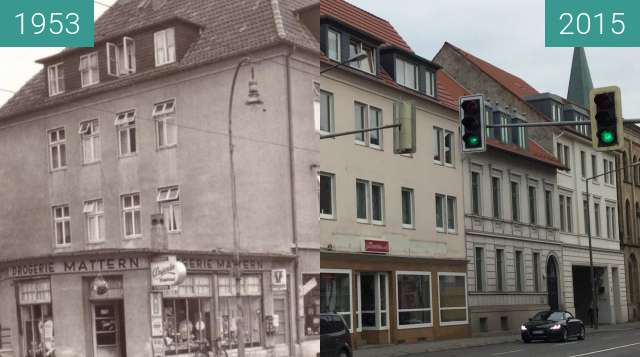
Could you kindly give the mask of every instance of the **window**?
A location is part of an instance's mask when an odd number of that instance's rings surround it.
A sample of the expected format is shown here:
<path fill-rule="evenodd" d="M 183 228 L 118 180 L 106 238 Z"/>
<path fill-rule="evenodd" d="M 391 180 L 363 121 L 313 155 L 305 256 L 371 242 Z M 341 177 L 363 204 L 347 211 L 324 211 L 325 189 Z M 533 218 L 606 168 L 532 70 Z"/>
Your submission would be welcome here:
<path fill-rule="evenodd" d="M 134 194 L 122 195 L 122 205 L 123 227 L 124 237 L 127 239 L 137 238 L 141 237 L 141 205 L 139 193 L 132 193 Z"/>
<path fill-rule="evenodd" d="M 321 105 L 320 116 L 320 132 L 330 133 L 334 131 L 334 103 L 333 94 L 325 91 L 320 91 L 320 101 Z"/>
<path fill-rule="evenodd" d="M 414 193 L 413 189 L 407 188 L 401 188 L 402 212 L 402 228 L 414 228 Z"/>
<path fill-rule="evenodd" d="M 492 176 L 491 181 L 492 179 L 492 209 L 493 217 L 497 219 L 502 219 L 501 194 L 501 181 L 500 177 Z"/>
<path fill-rule="evenodd" d="M 135 73 L 136 69 L 135 42 L 132 38 L 124 37 L 122 43 L 119 45 L 108 41 L 106 45 L 107 59 L 107 73 L 112 76 L 126 75 L 131 73 Z"/>
<path fill-rule="evenodd" d="M 57 64 L 48 66 L 48 80 L 49 96 L 52 96 L 64 93 L 65 90 L 64 73 L 63 63 L 59 63 Z"/>
<path fill-rule="evenodd" d="M 447 228 L 449 233 L 455 233 L 456 231 L 456 198 L 451 196 L 447 196 Z"/>
<path fill-rule="evenodd" d="M 430 96 L 435 97 L 436 93 L 435 94 L 436 82 L 435 84 L 436 77 L 435 73 L 428 70 L 426 70 L 425 73 L 426 81 L 425 79 L 426 89 L 426 94 Z"/>
<path fill-rule="evenodd" d="M 135 154 L 137 150 L 135 118 L 136 110 L 130 110 L 132 111 L 123 112 L 116 115 L 115 124 L 118 135 L 119 154 L 121 157 Z"/>
<path fill-rule="evenodd" d="M 611 206 L 607 206 L 606 208 L 607 222 L 607 237 L 610 239 L 615 239 L 616 237 L 616 218 L 615 207 Z"/>
<path fill-rule="evenodd" d="M 440 324 L 445 326 L 447 325 L 464 324 L 468 323 L 467 309 L 466 276 L 464 273 L 438 273 L 439 291 L 439 302 Z"/>
<path fill-rule="evenodd" d="M 567 167 L 570 172 L 571 168 L 571 164 L 569 146 L 565 145 L 561 143 L 557 143 L 556 146 L 556 154 L 557 158 L 563 165 L 563 166 Z"/>
<path fill-rule="evenodd" d="M 490 137 L 500 141 L 503 141 L 502 128 L 498 127 L 495 127 L 491 129 L 490 133 Z M 495 111 L 492 116 L 491 121 L 492 124 L 498 125 L 503 124 L 502 120 L 504 116 L 503 112 Z"/>
<path fill-rule="evenodd" d="M 438 194 L 435 195 L 436 217 L 436 230 L 444 232 L 445 228 L 445 215 L 446 217 L 445 208 L 445 198 L 446 196 Z"/>
<path fill-rule="evenodd" d="M 558 104 L 553 103 L 551 107 L 552 107 L 552 117 L 553 121 L 562 121 L 562 106 Z"/>
<path fill-rule="evenodd" d="M 481 215 L 481 192 L 480 173 L 472 170 L 471 175 L 471 213 L 475 215 Z"/>
<path fill-rule="evenodd" d="M 386 273 L 365 273 L 363 272 L 358 274 L 359 297 L 358 316 L 359 317 L 358 326 L 365 330 L 379 330 L 388 328 L 388 318 L 387 314 L 388 310 L 388 289 L 388 279 Z"/>
<path fill-rule="evenodd" d="M 50 170 L 56 170 L 61 169 L 66 167 L 66 143 L 65 128 L 59 128 L 57 129 L 51 130 L 48 132 L 49 142 L 50 166 Z"/>
<path fill-rule="evenodd" d="M 549 228 L 553 226 L 553 195 L 551 190 L 545 190 L 545 215 L 546 221 L 545 219 L 546 224 Z"/>
<path fill-rule="evenodd" d="M 603 173 L 606 172 L 608 173 L 604 175 L 604 181 L 606 184 L 613 185 L 615 184 L 614 169 L 614 162 L 605 158 L 603 158 Z"/>
<path fill-rule="evenodd" d="M 441 232 L 445 232 L 445 221 L 446 223 L 446 230 L 450 233 L 455 233 L 457 230 L 456 215 L 457 217 L 457 202 L 456 197 L 452 196 L 448 196 L 443 194 L 435 194 L 436 224 L 436 231 Z"/>
<path fill-rule="evenodd" d="M 361 130 L 367 128 L 367 106 L 364 104 L 355 102 L 354 105 L 355 130 Z M 356 143 L 365 145 L 365 137 L 367 136 L 365 132 L 360 132 L 355 134 L 355 139 Z"/>
<path fill-rule="evenodd" d="M 372 223 L 382 225 L 384 222 L 384 185 L 380 183 L 376 183 L 372 182 L 371 185 L 371 207 Z"/>
<path fill-rule="evenodd" d="M 484 291 L 484 249 L 481 247 L 475 247 L 475 270 L 476 292 L 480 292 Z"/>
<path fill-rule="evenodd" d="M 177 125 L 175 113 L 175 100 L 170 100 L 161 103 L 155 104 L 152 115 L 156 124 L 156 131 L 158 148 L 163 148 L 175 146 L 177 143 Z"/>
<path fill-rule="evenodd" d="M 533 261 L 533 277 L 534 291 L 539 293 L 540 289 L 540 254 L 536 252 L 534 252 L 532 257 Z"/>
<path fill-rule="evenodd" d="M 351 62 L 350 66 L 372 74 L 376 72 L 376 61 L 374 48 L 364 44 L 363 42 L 355 40 L 351 40 L 349 46 L 349 50 L 350 58 L 354 57 L 359 54 L 363 52 L 368 56 L 362 60 Z"/>
<path fill-rule="evenodd" d="M 54 342 L 55 338 L 51 296 L 51 287 L 50 280 L 46 279 L 40 279 L 17 282 L 18 286 L 19 319 L 21 331 L 20 335 L 21 339 L 22 345 L 28 347 L 24 349 L 24 357 L 35 357 L 46 356 L 55 354 L 55 347 Z"/>
<path fill-rule="evenodd" d="M 430 273 L 422 272 L 406 272 L 398 271 L 396 276 L 397 298 L 397 315 L 398 329 L 407 328 L 426 327 L 432 325 L 431 310 L 431 277 Z"/>
<path fill-rule="evenodd" d="M 586 178 L 587 174 L 586 173 L 587 170 L 586 165 L 586 155 L 584 151 L 580 151 L 581 169 L 581 174 L 582 178 Z"/>
<path fill-rule="evenodd" d="M 396 73 L 396 82 L 401 85 L 417 91 L 419 88 L 419 67 L 416 65 L 403 60 L 398 58 L 397 57 L 395 61 L 396 67 L 395 69 Z"/>
<path fill-rule="evenodd" d="M 589 234 L 590 228 L 590 216 L 588 204 L 587 199 L 583 200 L 583 204 L 584 230 L 585 234 Z"/>
<path fill-rule="evenodd" d="M 559 195 L 560 217 L 560 230 L 563 232 L 569 232 L 569 233 L 573 231 L 572 226 L 572 214 L 571 201 L 571 197 L 561 194 Z"/>
<path fill-rule="evenodd" d="M 382 120 L 382 110 L 372 107 L 370 107 L 369 112 L 369 124 L 368 128 L 374 128 L 379 127 L 383 125 Z M 382 130 L 376 130 L 368 132 L 368 142 L 370 147 L 380 148 L 382 144 Z"/>
<path fill-rule="evenodd" d="M 595 154 L 592 154 L 591 157 L 592 175 L 593 176 L 599 175 L 598 174 L 598 169 L 597 158 Z M 596 182 L 598 181 L 598 178 L 594 178 L 593 181 Z"/>
<path fill-rule="evenodd" d="M 174 62 L 175 62 L 176 58 L 175 47 L 175 35 L 174 28 L 170 28 L 160 31 L 159 31 L 154 34 L 155 52 L 155 62 L 156 66 L 160 66 Z"/>
<path fill-rule="evenodd" d="M 179 199 L 179 189 L 177 185 L 172 187 L 158 189 L 158 193 L 157 200 L 160 206 L 160 210 L 164 218 L 164 224 L 168 232 L 171 233 L 179 232 L 181 230 L 182 218 L 181 205 Z"/>
<path fill-rule="evenodd" d="M 61 246 L 70 245 L 71 243 L 70 216 L 69 207 L 70 206 L 66 205 L 59 206 L 53 207 L 54 227 L 56 243 L 57 246 Z"/>
<path fill-rule="evenodd" d="M 515 145 L 521 148 L 526 148 L 526 136 L 524 127 L 511 127 L 510 130 L 510 140 L 511 144 Z M 515 124 L 524 123 L 525 121 L 518 118 L 514 117 L 510 119 L 510 123 Z"/>
<path fill-rule="evenodd" d="M 599 237 L 600 235 L 601 237 L 600 212 L 600 204 L 596 202 L 594 202 L 594 218 L 595 232 L 595 236 Z"/>
<path fill-rule="evenodd" d="M 84 203 L 83 213 L 85 214 L 85 223 L 87 238 L 88 243 L 94 243 L 103 242 L 105 239 L 105 232 L 104 213 L 103 200 L 98 200 L 88 201 Z"/>
<path fill-rule="evenodd" d="M 538 223 L 537 220 L 537 190 L 535 186 L 529 186 L 528 190 L 529 206 L 529 223 L 534 225 Z"/>
<path fill-rule="evenodd" d="M 497 291 L 503 291 L 504 289 L 504 250 L 502 249 L 497 249 L 496 252 L 496 287 Z"/>
<path fill-rule="evenodd" d="M 519 183 L 515 181 L 511 181 L 511 197 L 512 215 L 512 219 L 515 223 L 520 221 L 520 206 L 519 187 Z"/>
<path fill-rule="evenodd" d="M 320 292 L 321 296 L 320 305 L 320 309 L 321 313 L 335 313 L 341 315 L 344 319 L 349 329 L 352 330 L 351 287 L 351 270 L 328 270 L 322 269 L 320 276 Z"/>
<path fill-rule="evenodd" d="M 441 138 L 443 129 L 437 127 L 433 127 L 433 144 L 434 142 L 433 149 L 434 153 L 433 154 L 433 158 L 434 162 L 441 163 L 442 161 L 442 140 Z"/>
<path fill-rule="evenodd" d="M 523 272 L 523 266 L 522 251 L 515 251 L 515 259 L 516 281 L 516 291 L 523 291 L 523 279 L 524 281 Z"/>
<path fill-rule="evenodd" d="M 81 56 L 80 59 L 79 69 L 81 77 L 81 83 L 82 87 L 93 85 L 99 83 L 99 72 L 98 53 L 94 51 L 93 53 Z"/>
<path fill-rule="evenodd" d="M 448 166 L 453 166 L 454 154 L 454 133 L 451 131 L 436 127 L 433 127 L 433 146 L 434 154 L 433 158 L 434 162 Z"/>
<path fill-rule="evenodd" d="M 327 33 L 327 57 L 335 61 L 340 62 L 341 60 L 341 34 L 333 30 L 329 29 Z"/>
<path fill-rule="evenodd" d="M 453 152 L 454 148 L 453 143 L 453 136 L 454 136 L 453 132 L 445 130 L 444 133 L 444 157 L 445 165 L 453 165 Z"/>
<path fill-rule="evenodd" d="M 369 186 L 369 182 L 361 180 L 356 180 L 356 218 L 358 222 L 364 223 L 368 223 L 368 206 Z"/>
<path fill-rule="evenodd" d="M 262 306 L 262 279 L 260 275 L 243 275 L 241 278 L 240 295 L 238 297 L 235 278 L 229 275 L 217 275 L 218 282 L 219 306 L 220 315 L 225 316 L 236 316 L 243 315 L 243 322 L 245 325 L 245 347 L 257 347 L 261 345 L 261 340 L 263 325 Z M 227 320 L 222 322 L 222 336 L 233 336 L 236 332 L 235 324 L 231 321 Z M 232 349 L 237 348 L 237 338 L 233 339 L 223 339 L 222 344 L 223 348 Z"/>
<path fill-rule="evenodd" d="M 335 219 L 335 176 L 332 174 L 322 172 L 319 173 L 320 195 L 319 199 L 320 205 L 320 218 L 329 219 Z"/>
<path fill-rule="evenodd" d="M 99 123 L 97 119 L 83 122 L 80 125 L 79 133 L 81 136 L 83 152 L 83 159 L 84 164 L 88 164 L 100 161 L 100 153 L 101 147 L 100 138 Z"/>

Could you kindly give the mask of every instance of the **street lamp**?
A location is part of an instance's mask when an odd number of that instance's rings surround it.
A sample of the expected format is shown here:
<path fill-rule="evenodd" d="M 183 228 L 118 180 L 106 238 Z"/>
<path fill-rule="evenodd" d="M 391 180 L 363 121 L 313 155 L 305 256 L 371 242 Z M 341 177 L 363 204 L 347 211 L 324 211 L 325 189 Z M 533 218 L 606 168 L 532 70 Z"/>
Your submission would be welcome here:
<path fill-rule="evenodd" d="M 368 58 L 368 56 L 365 52 L 361 52 L 352 56 L 346 60 L 338 63 L 330 67 L 325 69 L 320 72 L 322 74 L 335 68 L 344 65 L 354 62 L 363 60 Z"/>
<path fill-rule="evenodd" d="M 245 357 L 245 351 L 244 344 L 245 340 L 244 334 L 243 307 L 241 301 L 241 288 L 242 276 L 240 270 L 240 250 L 238 232 L 238 222 L 237 189 L 234 156 L 233 131 L 232 123 L 233 103 L 235 87 L 240 68 L 245 64 L 253 63 L 252 59 L 245 56 L 236 66 L 231 86 L 228 111 L 228 135 L 230 166 L 230 174 L 233 227 L 232 225 L 235 265 L 230 273 L 235 280 L 237 307 L 236 327 L 237 335 L 238 357 Z M 251 107 L 263 105 L 258 89 L 258 83 L 255 79 L 255 74 L 253 66 L 251 68 L 251 78 L 248 84 L 249 86 L 248 98 L 244 104 Z"/>

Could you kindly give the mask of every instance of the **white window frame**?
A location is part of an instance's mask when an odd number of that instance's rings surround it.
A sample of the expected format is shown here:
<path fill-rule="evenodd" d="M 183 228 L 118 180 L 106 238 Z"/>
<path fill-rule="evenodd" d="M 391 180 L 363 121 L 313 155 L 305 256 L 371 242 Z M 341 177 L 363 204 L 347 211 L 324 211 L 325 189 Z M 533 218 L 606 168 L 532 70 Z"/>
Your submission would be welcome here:
<path fill-rule="evenodd" d="M 444 233 L 446 230 L 447 224 L 446 209 L 447 211 L 446 195 L 440 194 L 441 193 L 436 193 L 434 197 L 435 213 L 434 217 L 435 219 L 435 224 L 436 232 Z M 442 203 L 441 205 L 442 211 L 441 215 L 442 219 L 442 226 L 439 226 L 438 223 L 437 215 L 438 207 L 437 202 L 438 204 L 438 199 L 440 199 Z"/>
<path fill-rule="evenodd" d="M 420 78 L 419 73 L 420 73 L 418 65 L 400 58 L 395 58 L 396 83 L 404 87 L 415 91 L 419 91 L 419 80 Z M 408 76 L 409 75 L 413 77 L 413 86 L 409 83 Z"/>
<path fill-rule="evenodd" d="M 152 113 L 156 134 L 156 147 L 159 149 L 171 148 L 177 146 L 178 140 L 178 128 L 176 112 L 176 99 L 172 99 L 154 104 L 154 108 Z M 170 132 L 175 133 L 175 138 L 173 138 L 172 142 L 169 142 L 170 135 L 168 129 L 170 125 L 174 125 L 176 127 Z M 159 129 L 159 125 L 162 125 L 162 137 Z M 167 122 L 173 120 L 174 123 L 169 123 Z"/>
<path fill-rule="evenodd" d="M 142 237 L 141 206 L 141 200 L 140 193 L 135 193 L 125 194 L 121 196 L 122 223 L 123 235 L 124 239 L 136 239 Z M 127 215 L 131 215 L 132 229 L 133 227 L 133 234 L 127 236 L 126 223 L 126 219 Z M 139 226 L 136 226 L 136 222 L 135 215 L 137 211 L 140 218 Z M 129 198 L 131 203 L 130 207 L 125 205 L 125 198 Z M 136 206 L 134 198 L 137 196 L 138 198 L 138 203 Z M 136 233 L 137 230 L 140 233 Z"/>
<path fill-rule="evenodd" d="M 455 196 L 447 195 L 445 200 L 446 222 L 446 227 L 447 233 L 456 234 L 458 225 L 457 224 L 457 199 Z M 450 212 L 449 207 L 450 201 L 453 201 L 453 220 L 454 226 L 452 229 L 449 225 L 450 217 Z"/>
<path fill-rule="evenodd" d="M 122 112 L 117 114 L 114 123 L 115 127 L 116 126 L 119 157 L 125 157 L 132 156 L 136 155 L 137 151 L 137 140 L 134 133 L 136 128 L 135 121 L 136 115 L 136 111 L 137 110 L 133 109 L 128 111 Z M 126 146 L 127 152 L 123 152 L 122 134 L 124 131 L 126 134 Z M 132 140 L 136 142 L 136 146 L 135 150 L 132 150 Z"/>
<path fill-rule="evenodd" d="M 466 273 L 444 272 L 437 272 L 438 282 L 438 295 L 439 307 L 439 326 L 446 326 L 465 325 L 469 323 L 468 293 L 468 286 L 467 275 Z M 460 310 L 464 307 L 449 307 L 445 308 L 441 307 L 440 282 L 440 276 L 460 276 L 464 277 L 465 291 L 465 304 L 464 308 L 466 311 L 466 320 L 462 321 L 442 322 L 442 310 Z"/>
<path fill-rule="evenodd" d="M 432 72 L 426 69 L 425 74 L 425 82 L 426 86 L 425 91 L 426 95 L 433 97 L 437 96 L 436 95 L 436 76 L 435 72 Z"/>
<path fill-rule="evenodd" d="M 433 142 L 433 163 L 435 164 L 442 165 L 444 161 L 443 154 L 443 145 L 444 147 L 443 139 L 443 129 L 439 127 L 433 126 L 433 137 L 432 135 Z M 437 154 L 437 159 L 436 157 Z"/>
<path fill-rule="evenodd" d="M 336 197 L 335 188 L 336 190 L 335 174 L 330 173 L 322 171 L 318 172 L 318 173 L 318 182 L 320 185 L 321 177 L 324 176 L 330 178 L 331 186 L 331 198 L 332 214 L 327 214 L 319 212 L 320 219 L 336 220 Z M 320 186 L 319 189 L 320 192 Z M 319 201 L 320 204 L 320 198 Z"/>
<path fill-rule="evenodd" d="M 350 312 L 341 312 L 335 311 L 334 313 L 338 314 L 344 318 L 344 315 L 349 315 L 350 326 L 349 331 L 352 333 L 354 330 L 354 321 L 353 316 L 354 312 L 353 307 L 353 281 L 352 270 L 348 269 L 320 269 L 320 274 L 324 273 L 331 274 L 344 274 L 348 275 L 349 279 L 349 304 Z"/>
<path fill-rule="evenodd" d="M 369 224 L 371 215 L 370 212 L 370 208 L 371 204 L 370 199 L 370 181 L 361 179 L 356 179 L 356 183 L 355 187 L 356 193 L 355 198 L 356 196 L 356 221 L 360 223 Z M 365 207 L 365 211 L 366 217 L 362 218 L 358 217 L 358 184 L 364 184 L 365 190 L 364 195 L 365 201 L 364 203 Z"/>
<path fill-rule="evenodd" d="M 335 132 L 334 109 L 334 97 L 333 93 L 327 91 L 321 90 L 320 93 L 320 102 L 321 108 L 319 120 L 319 125 L 318 127 L 321 134 L 329 134 Z M 327 109 L 326 107 L 329 130 L 327 131 L 322 129 L 322 110 L 323 96 L 326 96 L 327 100 Z"/>
<path fill-rule="evenodd" d="M 80 123 L 79 133 L 81 136 L 83 159 L 83 164 L 93 164 L 101 161 L 101 151 L 100 126 L 98 119 L 91 119 Z M 89 152 L 87 151 L 87 147 L 91 148 L 90 155 L 88 157 Z"/>
<path fill-rule="evenodd" d="M 67 165 L 66 154 L 66 131 L 64 127 L 60 127 L 55 129 L 51 129 L 47 131 L 47 137 L 49 144 L 49 165 L 51 172 L 55 171 L 62 170 L 66 169 Z M 52 149 L 57 148 L 57 153 L 58 167 L 53 168 L 53 158 L 54 154 Z M 57 139 L 52 142 L 51 135 L 55 131 Z M 60 132 L 64 132 L 64 139 L 60 139 Z M 61 148 L 64 147 L 65 151 L 64 155 L 62 153 Z M 64 158 L 64 166 L 62 163 L 63 156 Z"/>
<path fill-rule="evenodd" d="M 442 142 L 443 153 L 442 156 L 442 160 L 445 166 L 450 167 L 454 167 L 455 157 L 455 135 L 453 131 L 448 130 L 444 129 L 442 133 L 443 137 L 441 142 Z M 450 154 L 450 161 L 447 161 L 447 155 L 448 151 Z M 447 137 L 450 136 L 449 145 L 447 145 Z"/>
<path fill-rule="evenodd" d="M 100 81 L 99 62 L 98 53 L 97 51 L 84 55 L 80 56 L 80 63 L 79 68 L 81 79 L 81 84 L 82 88 L 94 85 L 99 83 Z M 93 68 L 91 63 L 95 60 L 95 65 Z M 89 76 L 86 82 L 85 84 L 85 76 Z M 87 64 L 83 64 L 84 61 Z"/>
<path fill-rule="evenodd" d="M 384 184 L 379 182 L 371 181 L 369 187 L 370 200 L 369 198 L 371 208 L 370 209 L 370 217 L 372 225 L 385 225 L 385 189 Z M 380 210 L 381 220 L 374 220 L 373 195 L 373 187 L 376 186 L 380 188 Z"/>
<path fill-rule="evenodd" d="M 395 271 L 395 284 L 396 292 L 395 290 L 396 306 L 396 329 L 408 329 L 429 327 L 433 327 L 433 289 L 432 274 L 431 272 L 417 271 Z M 429 308 L 411 309 L 405 309 L 401 310 L 399 306 L 398 287 L 398 277 L 401 275 L 411 275 L 428 276 L 429 286 Z M 423 324 L 401 325 L 399 321 L 399 316 L 401 312 L 413 312 L 415 311 L 429 311 L 430 315 L 430 323 Z"/>
<path fill-rule="evenodd" d="M 329 28 L 327 32 L 327 57 L 332 60 L 337 62 L 341 62 L 341 43 L 342 39 L 341 37 L 341 33 Z M 331 34 L 335 35 L 336 46 L 336 52 L 335 56 L 332 56 L 331 51 Z"/>
<path fill-rule="evenodd" d="M 182 230 L 183 219 L 182 218 L 182 205 L 180 199 L 180 190 L 179 186 L 169 186 L 158 189 L 157 202 L 159 203 L 160 211 L 164 218 L 165 218 L 165 227 L 168 233 L 180 233 Z M 175 218 L 175 225 L 166 219 L 169 216 Z"/>
<path fill-rule="evenodd" d="M 364 43 L 363 41 L 356 38 L 351 38 L 349 44 L 349 58 L 350 58 L 364 51 L 367 55 L 367 57 L 361 60 L 352 62 L 350 64 L 351 67 L 358 69 L 366 73 L 373 74 L 377 73 L 377 65 L 375 56 L 376 52 L 375 48 Z M 363 62 L 367 63 L 367 66 L 371 66 L 371 72 L 363 67 Z M 351 53 L 352 45 L 355 49 L 354 53 Z"/>
<path fill-rule="evenodd" d="M 83 205 L 83 213 L 85 216 L 86 239 L 88 244 L 92 244 L 103 243 L 106 238 L 105 230 L 104 203 L 102 199 L 95 199 L 93 200 L 85 201 Z"/>
<path fill-rule="evenodd" d="M 66 247 L 71 246 L 72 242 L 71 232 L 69 232 L 67 232 L 67 228 L 65 226 L 65 222 L 68 222 L 69 230 L 71 230 L 71 221 L 70 208 L 68 204 L 64 204 L 60 205 L 52 206 L 52 211 L 54 227 L 54 242 L 56 247 Z M 58 243 L 59 240 L 57 227 L 58 223 L 62 225 L 62 232 L 63 236 L 61 240 L 63 243 Z M 56 217 L 56 209 L 61 209 L 62 213 L 61 217 Z M 69 242 L 64 241 L 67 235 L 67 233 L 69 233 Z M 68 215 L 64 215 L 65 208 L 69 213 Z"/>
<path fill-rule="evenodd" d="M 357 332 L 366 331 L 381 331 L 388 330 L 389 326 L 389 275 L 385 272 L 357 272 L 357 280 L 358 302 L 357 300 L 358 308 L 357 314 L 358 318 L 358 325 L 356 329 Z M 376 310 L 372 311 L 362 311 L 361 281 L 362 273 L 373 275 L 375 280 L 374 288 L 375 290 L 375 295 L 374 302 L 375 300 Z M 362 326 L 362 312 L 369 313 L 375 313 L 376 327 L 366 327 Z M 380 303 L 382 295 L 380 289 L 380 278 L 381 276 L 385 278 L 386 290 L 385 288 L 386 306 L 382 307 Z M 386 313 L 386 325 L 382 325 L 381 318 L 382 313 Z"/>
<path fill-rule="evenodd" d="M 471 173 L 469 177 L 470 179 L 469 185 L 470 193 L 470 211 L 472 215 L 482 216 L 483 214 L 482 183 L 483 179 L 482 170 L 480 167 L 475 167 L 470 170 Z M 475 174 L 478 179 L 477 192 L 477 197 L 478 198 L 474 197 L 473 186 L 473 178 Z M 474 210 L 474 202 L 477 201 L 477 207 L 478 209 L 476 213 Z"/>
<path fill-rule="evenodd" d="M 383 113 L 382 109 L 368 105 L 367 118 L 366 117 L 367 123 L 367 128 L 379 127 L 384 125 L 383 122 Z M 382 150 L 383 142 L 383 130 L 377 130 L 371 131 L 366 133 L 366 140 L 367 146 L 375 149 Z M 372 143 L 371 138 L 373 132 L 376 132 L 378 136 L 378 144 Z M 377 113 L 378 122 L 376 126 L 372 126 L 372 121 L 373 117 L 372 113 Z"/>
<path fill-rule="evenodd" d="M 49 66 L 47 70 L 48 76 L 48 82 L 49 96 L 53 96 L 61 94 L 65 92 L 64 72 L 63 61 Z"/>
<path fill-rule="evenodd" d="M 155 63 L 156 67 L 166 65 L 172 63 L 176 61 L 175 29 L 173 27 L 161 30 L 154 33 L 154 51 Z"/>
<path fill-rule="evenodd" d="M 401 187 L 401 221 L 402 228 L 407 229 L 415 229 L 416 224 L 415 223 L 415 193 L 414 189 L 406 187 Z M 403 198 L 403 194 L 402 194 L 405 190 L 406 191 L 410 193 L 409 198 L 410 196 L 411 204 L 411 224 L 405 224 L 404 221 L 403 211 L 404 207 Z"/>
<path fill-rule="evenodd" d="M 497 174 L 491 174 L 491 186 L 492 208 L 492 217 L 495 219 L 503 219 L 504 215 L 503 216 L 502 199 L 503 190 L 502 183 L 502 176 Z M 494 189 L 494 180 L 497 180 L 498 185 L 497 188 L 497 193 Z M 496 192 L 497 194 L 497 201 L 496 198 Z M 496 208 L 497 210 L 497 217 L 496 214 Z"/>

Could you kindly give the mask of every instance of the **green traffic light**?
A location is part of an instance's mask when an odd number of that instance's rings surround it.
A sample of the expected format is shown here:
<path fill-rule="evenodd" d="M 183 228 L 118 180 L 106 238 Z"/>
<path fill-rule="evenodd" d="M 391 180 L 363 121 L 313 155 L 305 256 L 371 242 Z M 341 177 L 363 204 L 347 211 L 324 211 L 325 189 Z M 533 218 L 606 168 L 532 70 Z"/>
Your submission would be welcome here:
<path fill-rule="evenodd" d="M 478 145 L 480 141 L 478 137 L 472 135 L 467 138 L 467 143 L 468 145 L 473 147 Z"/>
<path fill-rule="evenodd" d="M 610 144 L 614 142 L 615 140 L 615 136 L 613 132 L 609 130 L 603 130 L 600 134 L 600 139 L 602 143 L 606 144 Z"/>

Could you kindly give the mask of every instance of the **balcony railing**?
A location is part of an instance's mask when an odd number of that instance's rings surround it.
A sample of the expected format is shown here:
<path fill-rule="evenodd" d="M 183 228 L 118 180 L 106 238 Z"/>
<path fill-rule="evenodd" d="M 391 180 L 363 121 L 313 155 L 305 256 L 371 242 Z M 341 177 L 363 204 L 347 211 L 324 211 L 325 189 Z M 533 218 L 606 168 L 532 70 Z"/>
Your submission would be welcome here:
<path fill-rule="evenodd" d="M 533 239 L 547 241 L 557 241 L 557 229 L 553 227 L 547 227 L 497 219 L 489 217 L 470 215 L 465 215 L 465 231 L 488 234 L 494 234 L 504 236 L 510 236 L 520 238 Z"/>

